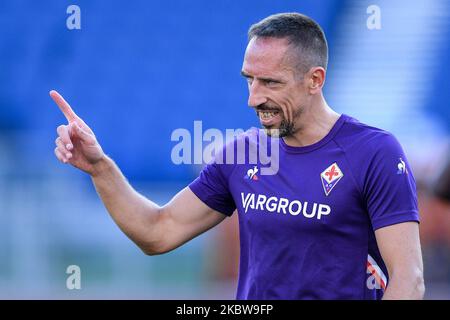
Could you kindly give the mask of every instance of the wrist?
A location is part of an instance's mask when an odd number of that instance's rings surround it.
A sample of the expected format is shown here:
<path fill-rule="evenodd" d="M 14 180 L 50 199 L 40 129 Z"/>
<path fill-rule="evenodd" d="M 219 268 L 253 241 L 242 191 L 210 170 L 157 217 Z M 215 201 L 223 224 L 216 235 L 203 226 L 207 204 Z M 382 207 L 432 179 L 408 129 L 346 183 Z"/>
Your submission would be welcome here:
<path fill-rule="evenodd" d="M 105 155 L 103 155 L 101 159 L 97 161 L 93 166 L 92 164 L 92 171 L 90 172 L 89 173 L 92 178 L 95 178 L 100 176 L 112 168 L 113 163 L 111 159 Z"/>

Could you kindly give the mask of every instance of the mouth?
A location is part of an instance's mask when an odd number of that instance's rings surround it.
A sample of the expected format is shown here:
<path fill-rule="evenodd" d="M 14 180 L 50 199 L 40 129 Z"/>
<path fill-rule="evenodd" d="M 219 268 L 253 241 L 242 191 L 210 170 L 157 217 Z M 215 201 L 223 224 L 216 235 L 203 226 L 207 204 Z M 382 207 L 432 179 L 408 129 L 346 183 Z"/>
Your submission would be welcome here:
<path fill-rule="evenodd" d="M 265 127 L 270 127 L 281 121 L 281 116 L 278 110 L 257 110 L 257 113 L 259 117 L 261 124 Z"/>

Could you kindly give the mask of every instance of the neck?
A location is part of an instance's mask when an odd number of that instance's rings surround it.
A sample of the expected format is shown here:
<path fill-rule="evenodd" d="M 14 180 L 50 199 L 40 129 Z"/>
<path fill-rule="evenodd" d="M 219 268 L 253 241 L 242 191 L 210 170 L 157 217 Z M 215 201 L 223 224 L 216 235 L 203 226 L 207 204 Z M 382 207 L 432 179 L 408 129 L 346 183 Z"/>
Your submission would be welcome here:
<path fill-rule="evenodd" d="M 316 143 L 325 137 L 330 131 L 340 116 L 340 115 L 329 107 L 322 95 L 316 98 L 318 99 L 312 101 L 311 105 L 304 110 L 295 124 L 296 132 L 291 136 L 283 138 L 287 145 L 296 147 L 307 146 Z"/>

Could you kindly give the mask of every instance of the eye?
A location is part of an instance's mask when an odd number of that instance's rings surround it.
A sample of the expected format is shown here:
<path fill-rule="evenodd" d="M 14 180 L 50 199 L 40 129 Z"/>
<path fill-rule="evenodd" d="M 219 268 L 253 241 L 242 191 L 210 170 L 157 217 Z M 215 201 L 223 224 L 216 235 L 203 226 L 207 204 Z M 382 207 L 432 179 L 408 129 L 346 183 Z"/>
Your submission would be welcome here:
<path fill-rule="evenodd" d="M 264 80 L 264 84 L 269 87 L 277 86 L 279 83 L 279 82 L 272 80 Z"/>

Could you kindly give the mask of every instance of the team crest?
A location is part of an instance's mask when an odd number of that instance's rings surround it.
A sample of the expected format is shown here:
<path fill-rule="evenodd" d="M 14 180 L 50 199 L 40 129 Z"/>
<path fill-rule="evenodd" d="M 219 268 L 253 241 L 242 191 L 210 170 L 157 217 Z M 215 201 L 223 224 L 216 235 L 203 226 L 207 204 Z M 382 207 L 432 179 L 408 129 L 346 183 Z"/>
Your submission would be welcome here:
<path fill-rule="evenodd" d="M 321 173 L 321 179 L 325 194 L 328 196 L 332 190 L 339 181 L 343 176 L 343 174 L 336 162 L 335 162 L 326 169 Z"/>

